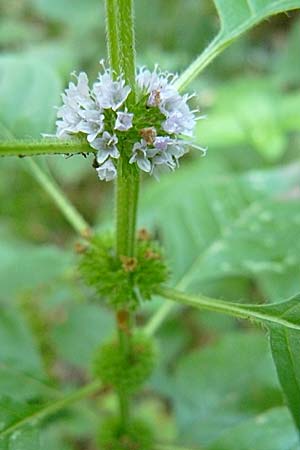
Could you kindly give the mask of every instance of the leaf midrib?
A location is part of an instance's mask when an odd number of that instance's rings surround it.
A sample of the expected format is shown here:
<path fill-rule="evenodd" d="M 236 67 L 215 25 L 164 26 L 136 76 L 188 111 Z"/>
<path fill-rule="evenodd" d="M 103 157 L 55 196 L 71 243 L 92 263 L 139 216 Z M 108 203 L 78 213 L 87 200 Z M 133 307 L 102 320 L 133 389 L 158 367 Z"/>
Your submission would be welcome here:
<path fill-rule="evenodd" d="M 264 312 L 263 309 L 272 306 L 270 305 L 267 306 L 263 305 L 259 306 L 249 305 L 241 305 L 212 298 L 203 296 L 198 296 L 186 294 L 182 292 L 163 287 L 156 292 L 160 295 L 166 298 L 177 301 L 188 306 L 196 307 L 216 312 L 227 314 L 238 318 L 251 320 L 251 319 L 265 324 L 266 322 L 277 325 L 282 326 L 286 328 L 300 331 L 300 324 L 294 323 L 279 316 L 277 317 Z M 274 306 L 279 306 L 286 302 L 280 302 Z M 260 308 L 263 312 L 258 312 Z"/>

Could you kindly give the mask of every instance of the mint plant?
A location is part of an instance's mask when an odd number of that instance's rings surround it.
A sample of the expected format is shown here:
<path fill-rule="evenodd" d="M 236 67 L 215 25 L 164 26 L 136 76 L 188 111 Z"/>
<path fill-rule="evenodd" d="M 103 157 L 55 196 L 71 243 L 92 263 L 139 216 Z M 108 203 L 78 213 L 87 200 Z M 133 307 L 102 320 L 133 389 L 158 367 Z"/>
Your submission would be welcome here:
<path fill-rule="evenodd" d="M 256 24 L 274 14 L 300 7 L 300 0 L 264 1 L 214 0 L 222 23 L 217 36 L 198 58 L 179 76 L 163 72 L 155 65 L 153 71 L 145 68 L 137 69 L 136 63 L 133 0 L 106 0 L 106 27 L 108 62 L 103 64 L 97 81 L 90 87 L 86 73 L 81 71 L 62 96 L 63 104 L 57 111 L 57 134 L 37 141 L 9 139 L 0 143 L 0 156 L 26 156 L 27 166 L 39 183 L 48 193 L 81 238 L 78 248 L 78 271 L 83 282 L 96 293 L 97 303 L 104 304 L 109 308 L 115 320 L 115 333 L 95 351 L 90 363 L 94 380 L 77 390 L 45 404 L 23 404 L 8 398 L 3 398 L 0 409 L 0 448 L 15 450 L 19 448 L 38 448 L 38 425 L 77 401 L 111 388 L 117 401 L 112 414 L 102 418 L 96 438 L 98 448 L 105 450 L 185 450 L 175 444 L 170 447 L 161 441 L 159 433 L 135 412 L 135 402 L 140 391 L 152 374 L 158 360 L 158 350 L 152 336 L 176 306 L 180 312 L 184 306 L 223 314 L 257 324 L 266 330 L 279 380 L 298 433 L 300 429 L 300 371 L 299 360 L 300 310 L 299 295 L 284 301 L 275 303 L 273 298 L 268 304 L 244 304 L 186 292 L 185 287 L 198 276 L 192 271 L 185 274 L 178 286 L 171 288 L 170 271 L 165 253 L 154 233 L 137 227 L 139 191 L 142 171 L 158 178 L 161 172 L 179 169 L 179 159 L 191 148 L 205 152 L 192 137 L 196 121 L 201 116 L 190 105 L 193 99 L 185 90 L 204 68 L 240 35 Z M 95 155 L 94 165 L 100 181 L 115 181 L 115 229 L 107 232 L 93 230 L 42 168 L 30 156 L 55 153 L 72 155 L 78 153 Z M 141 307 L 158 296 L 165 300 L 149 321 L 143 326 L 137 326 L 137 316 Z M 268 208 L 249 212 L 250 218 L 264 214 L 262 222 L 268 223 Z M 226 266 L 226 255 L 221 253 L 220 258 L 225 270 L 230 270 L 238 261 Z M 218 441 L 207 449 L 229 448 Z M 229 250 L 236 245 L 233 229 Z M 298 442 L 292 441 L 289 449 L 298 449 Z M 268 437 L 268 430 L 262 432 L 263 440 Z M 236 436 L 243 435 L 243 430 L 237 430 Z M 210 269 L 210 261 L 208 256 L 206 270 Z M 158 208 L 158 200 L 150 208 Z"/>

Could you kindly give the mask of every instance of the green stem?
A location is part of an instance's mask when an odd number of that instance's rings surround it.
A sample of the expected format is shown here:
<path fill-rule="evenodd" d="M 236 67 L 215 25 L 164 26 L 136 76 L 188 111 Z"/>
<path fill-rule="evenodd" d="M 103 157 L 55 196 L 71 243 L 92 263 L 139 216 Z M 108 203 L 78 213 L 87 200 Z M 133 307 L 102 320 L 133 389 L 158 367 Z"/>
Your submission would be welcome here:
<path fill-rule="evenodd" d="M 133 5 L 133 0 L 117 0 L 118 4 L 119 12 L 119 36 L 120 54 L 121 70 L 123 75 L 126 82 L 131 88 L 132 92 L 131 93 L 130 100 L 133 104 L 135 100 L 135 88 L 136 66 L 135 43 L 134 18 Z"/>
<path fill-rule="evenodd" d="M 170 301 L 166 300 L 165 301 L 152 316 L 144 327 L 144 331 L 147 335 L 152 336 L 155 334 L 172 311 L 176 310 L 180 305 Z M 181 279 L 177 284 L 175 288 L 183 290 L 187 287 L 187 280 L 191 270 L 191 268 Z"/>
<path fill-rule="evenodd" d="M 156 312 L 151 318 L 148 323 L 144 326 L 144 333 L 149 336 L 153 336 L 155 333 L 160 327 L 165 320 L 169 315 L 176 305 L 173 302 L 169 301 L 165 301 L 163 304 Z"/>
<path fill-rule="evenodd" d="M 129 105 L 135 102 L 135 49 L 133 15 L 133 0 L 106 0 L 107 26 L 107 46 L 111 68 L 116 73 L 122 73 L 125 81 L 131 88 L 131 93 L 127 101 Z M 130 166 L 127 158 L 124 153 L 124 147 L 118 163 L 118 174 L 116 184 L 116 254 L 119 259 L 122 256 L 129 257 L 133 257 L 135 252 L 136 218 L 139 186 L 139 177 L 135 168 Z M 120 350 L 124 356 L 129 356 L 131 345 L 131 330 L 133 322 L 132 314 L 127 310 L 122 311 L 118 311 L 116 315 L 119 336 Z M 123 391 L 118 392 L 120 409 L 120 413 L 123 429 L 126 430 L 130 417 L 130 398 L 127 392 Z M 120 313 L 128 314 L 127 320 L 125 328 L 119 321 Z"/>
<path fill-rule="evenodd" d="M 129 166 L 127 161 L 123 161 L 120 159 L 118 167 L 118 175 L 116 189 L 116 251 L 117 257 L 125 256 L 128 257 L 133 257 L 135 253 L 136 220 L 138 197 L 139 177 L 134 167 Z M 126 310 L 128 317 L 125 329 L 118 324 L 119 330 L 119 334 L 120 350 L 124 355 L 129 357 L 131 346 L 131 339 L 133 318 L 130 312 Z M 130 398 L 126 391 L 118 391 L 119 398 L 120 412 L 123 428 L 126 430 L 130 416 Z"/>
<path fill-rule="evenodd" d="M 120 159 L 118 166 L 118 174 L 116 186 L 116 244 L 117 254 L 120 256 L 126 256 L 130 257 L 134 256 L 135 248 L 136 221 L 139 186 L 139 175 L 135 168 L 136 167 L 128 166 L 128 162 Z"/>
<path fill-rule="evenodd" d="M 45 173 L 32 158 L 25 160 L 32 174 L 40 185 L 48 194 L 52 199 L 67 220 L 75 230 L 77 232 L 84 238 L 90 236 L 91 232 L 89 224 L 85 220 L 71 203 L 60 189 L 53 179 L 49 178 L 51 177 Z"/>
<path fill-rule="evenodd" d="M 27 416 L 19 420 L 12 425 L 0 431 L 0 438 L 2 438 L 9 435 L 20 428 L 30 424 L 35 423 L 51 415 L 75 402 L 76 402 L 88 396 L 95 394 L 101 388 L 101 384 L 99 381 L 95 381 L 68 395 L 63 398 L 43 407 Z"/>
<path fill-rule="evenodd" d="M 106 31 L 107 47 L 109 59 L 110 66 L 117 75 L 121 71 L 119 70 L 120 60 L 119 48 L 118 29 L 118 19 L 117 15 L 118 13 L 118 9 L 117 0 L 105 0 L 106 14 Z"/>
<path fill-rule="evenodd" d="M 119 389 L 118 393 L 120 412 L 120 416 L 124 431 L 126 430 L 128 425 L 130 414 L 130 400 L 127 392 Z M 119 328 L 118 329 L 120 348 L 121 353 L 125 355 L 128 355 L 130 351 L 130 341 L 129 337 L 124 331 Z"/>
<path fill-rule="evenodd" d="M 67 155 L 95 152 L 87 143 L 80 140 L 60 141 L 56 139 L 46 140 L 48 139 L 40 140 L 14 140 L 10 139 L 7 141 L 0 141 L 0 156 L 18 156 L 23 157 L 27 156 L 44 155 L 66 154 Z"/>

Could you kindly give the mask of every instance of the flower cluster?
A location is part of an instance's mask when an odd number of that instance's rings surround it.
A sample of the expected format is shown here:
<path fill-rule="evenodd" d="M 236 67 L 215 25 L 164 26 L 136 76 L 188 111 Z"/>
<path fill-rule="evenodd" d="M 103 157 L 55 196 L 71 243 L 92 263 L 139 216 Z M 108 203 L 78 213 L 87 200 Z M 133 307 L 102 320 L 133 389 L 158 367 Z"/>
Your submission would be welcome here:
<path fill-rule="evenodd" d="M 191 143 L 187 138 L 191 138 L 197 118 L 196 111 L 189 110 L 188 101 L 192 96 L 179 94 L 175 86 L 176 76 L 167 72 L 161 72 L 156 66 L 153 72 L 145 68 L 141 68 L 136 78 L 136 85 L 137 89 L 135 101 L 128 101 L 131 94 L 131 88 L 126 85 L 122 76 L 115 77 L 112 71 L 103 65 L 103 71 L 99 74 L 98 79 L 90 89 L 87 75 L 82 71 L 77 77 L 77 83 L 71 82 L 62 97 L 63 105 L 57 110 L 57 128 L 56 137 L 64 139 L 76 134 L 85 136 L 90 146 L 95 149 L 96 157 L 96 169 L 101 180 L 109 181 L 115 178 L 117 174 L 117 161 L 121 155 L 128 159 L 129 164 L 134 164 L 143 171 L 157 176 L 161 170 L 174 170 L 179 164 L 179 160 L 188 150 L 190 146 L 205 152 L 203 148 Z"/>
<path fill-rule="evenodd" d="M 81 254 L 79 262 L 79 272 L 84 282 L 95 290 L 97 299 L 102 302 L 104 301 L 117 310 L 124 307 L 135 310 L 142 301 L 151 299 L 160 285 L 166 282 L 169 275 L 169 271 L 160 245 L 150 237 L 149 233 L 142 229 L 137 235 L 136 253 L 136 257 L 117 256 L 115 251 L 113 234 L 109 233 L 106 235 L 96 235 L 91 238 L 88 247 L 80 250 Z"/>

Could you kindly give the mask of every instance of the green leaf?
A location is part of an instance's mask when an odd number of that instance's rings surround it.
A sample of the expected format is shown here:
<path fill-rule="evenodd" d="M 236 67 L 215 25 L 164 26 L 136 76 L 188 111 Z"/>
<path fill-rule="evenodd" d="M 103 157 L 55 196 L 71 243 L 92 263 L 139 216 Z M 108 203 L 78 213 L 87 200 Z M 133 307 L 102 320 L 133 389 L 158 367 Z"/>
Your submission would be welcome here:
<path fill-rule="evenodd" d="M 26 60 L 21 57 L 5 56 L 0 57 L 0 124 L 6 128 L 10 134 L 17 138 L 26 137 L 40 137 L 41 133 L 51 132 L 53 128 L 55 113 L 54 106 L 58 105 L 60 101 L 59 97 L 62 89 L 61 82 L 56 73 L 51 67 L 46 64 L 41 64 L 36 60 Z M 5 137 L 2 132 L 0 127 L 0 136 Z"/>
<path fill-rule="evenodd" d="M 108 335 L 112 332 L 113 326 L 113 319 L 111 314 L 95 305 L 72 305 L 69 311 L 66 311 L 66 320 L 62 323 L 55 325 L 52 334 L 52 338 L 57 347 L 59 356 L 74 365 L 86 368 L 90 366 L 91 357 L 94 351 Z M 85 330 L 83 334 L 81 330 Z"/>
<path fill-rule="evenodd" d="M 2 359 L 0 370 L 0 396 L 7 395 L 22 402 L 51 395 L 54 393 L 53 388 L 49 384 L 49 380 L 44 381 L 45 375 L 41 374 L 39 371 L 26 368 L 26 371 L 19 369 L 16 364 L 6 363 Z M 18 361 L 19 364 L 20 359 Z M 41 379 L 41 375 L 43 375 Z"/>
<path fill-rule="evenodd" d="M 299 291 L 298 283 L 300 256 L 297 236 L 300 230 L 299 203 L 296 193 L 300 170 L 297 164 L 272 170 L 252 171 L 242 175 L 236 174 L 220 175 L 210 168 L 209 156 L 184 167 L 180 171 L 164 177 L 159 183 L 152 184 L 144 191 L 141 203 L 143 212 L 141 224 L 157 230 L 162 238 L 172 270 L 174 283 L 180 283 L 180 288 L 201 292 L 213 296 L 224 296 L 224 281 L 243 280 L 246 287 L 249 279 L 257 284 L 263 294 L 274 301 L 290 297 Z M 232 289 L 229 297 L 233 300 L 253 297 L 253 289 L 242 290 L 242 284 L 238 290 Z M 217 288 L 222 281 L 222 289 Z M 212 160 L 217 156 L 211 155 Z"/>
<path fill-rule="evenodd" d="M 183 304 L 202 309 L 206 309 L 217 312 L 222 312 L 240 318 L 257 321 L 266 326 L 270 329 L 270 338 L 272 351 L 280 382 L 286 397 L 289 407 L 299 431 L 300 431 L 300 322 L 300 295 L 297 296 L 285 302 L 274 304 L 256 306 L 252 305 L 235 304 L 201 296 L 193 296 L 175 291 L 171 289 L 161 288 L 158 293 L 169 299 L 177 300 Z"/>
<path fill-rule="evenodd" d="M 0 450 L 31 450 L 33 449 L 40 450 L 38 431 L 30 423 L 20 429 L 21 430 L 15 428 L 17 423 L 22 423 L 25 418 L 34 415 L 36 410 L 35 406 L 14 401 L 7 397 L 0 399 L 0 422 L 1 426 L 0 431 Z M 11 429 L 13 431 L 8 434 L 7 430 Z"/>
<path fill-rule="evenodd" d="M 101 13 L 103 14 L 101 3 L 96 0 L 88 0 L 84 3 L 80 0 L 64 0 L 63 2 L 59 0 L 52 0 L 51 3 L 47 0 L 33 0 L 32 2 L 38 12 L 48 19 L 55 22 L 62 23 L 72 26 L 77 32 L 85 27 L 87 28 L 94 25 L 101 25 Z"/>
<path fill-rule="evenodd" d="M 286 290 L 283 294 L 275 291 L 273 299 L 280 298 L 280 294 L 286 296 L 293 294 L 300 289 L 295 281 L 291 283 L 289 275 L 300 263 L 300 244 L 297 238 L 300 232 L 299 201 L 271 201 L 267 200 L 255 203 L 245 211 L 242 218 L 238 221 L 233 223 L 225 235 L 212 247 L 208 248 L 201 257 L 193 275 L 189 280 L 194 287 L 199 286 L 204 280 L 211 280 L 222 277 L 243 276 L 257 281 L 265 295 L 269 295 L 268 288 L 270 275 L 272 279 L 278 277 L 277 285 L 280 280 L 289 279 L 290 286 L 284 285 Z"/>
<path fill-rule="evenodd" d="M 36 426 L 38 422 L 76 402 L 95 393 L 100 389 L 101 385 L 100 381 L 95 381 L 53 402 L 43 405 L 32 404 L 28 403 L 26 404 L 15 401 L 7 397 L 0 398 L 0 450 L 11 450 L 10 447 L 7 447 L 9 441 L 16 439 L 20 432 L 22 432 Z M 12 450 L 18 450 L 14 446 Z"/>
<path fill-rule="evenodd" d="M 21 431 L 16 431 L 11 437 L 4 439 L 0 439 L 0 450 L 31 450 L 33 449 L 37 450 L 41 449 L 39 435 L 38 431 L 34 429 L 29 428 Z"/>
<path fill-rule="evenodd" d="M 285 327 L 272 326 L 270 329 L 270 340 L 273 358 L 276 366 L 278 375 L 286 400 L 298 429 L 300 432 L 300 334 L 295 330 L 283 328 Z M 290 315 L 298 316 L 300 323 L 300 318 L 299 314 L 300 310 L 300 304 L 298 300 L 298 305 L 294 305 L 289 312 Z"/>
<path fill-rule="evenodd" d="M 183 73 L 176 82 L 177 87 L 181 90 L 185 89 L 188 85 L 213 59 L 233 42 L 237 37 L 262 21 L 273 15 L 290 10 L 300 8 L 300 0 L 295 0 L 214 0 L 217 9 L 221 24 L 220 30 L 217 36 L 203 52 Z"/>
<path fill-rule="evenodd" d="M 186 445 L 197 445 L 205 447 L 223 435 L 224 432 L 258 414 L 282 403 L 281 396 L 267 342 L 262 334 L 236 332 L 228 335 L 204 348 L 195 350 L 182 358 L 175 372 L 175 385 L 173 385 L 173 398 L 176 417 L 181 442 Z"/>
<path fill-rule="evenodd" d="M 42 363 L 33 338 L 25 322 L 18 311 L 14 308 L 9 308 L 1 306 L 0 325 L 0 340 L 1 344 L 0 349 L 0 371 L 7 369 L 12 368 L 29 374 L 33 374 L 37 377 L 42 377 L 43 375 Z M 0 391 L 2 391 L 2 384 Z"/>
<path fill-rule="evenodd" d="M 1 290 L 0 295 L 0 299 L 6 301 L 11 300 L 15 296 L 33 288 L 52 282 L 56 279 L 60 279 L 70 266 L 72 259 L 71 255 L 65 251 L 63 251 L 56 247 L 48 245 L 42 246 L 37 246 L 29 244 L 25 242 L 5 237 L 0 237 L 1 241 L 0 252 L 0 260 L 1 264 L 0 279 Z"/>
<path fill-rule="evenodd" d="M 278 83 L 284 87 L 298 87 L 300 79 L 300 62 L 298 57 L 299 53 L 300 28 L 300 24 L 299 20 L 294 23 L 289 32 L 289 34 L 285 42 L 279 52 L 275 55 L 273 67 L 274 75 L 275 79 Z"/>
<path fill-rule="evenodd" d="M 286 408 L 275 408 L 248 420 L 232 428 L 226 432 L 210 446 L 206 450 L 295 450 L 299 450 L 299 444 L 298 437 L 289 414 Z"/>
<path fill-rule="evenodd" d="M 162 287 L 157 289 L 157 293 L 165 298 L 177 301 L 182 304 L 201 309 L 227 314 L 239 318 L 246 319 L 260 323 L 269 327 L 275 326 L 279 326 L 299 333 L 300 338 L 300 294 L 287 301 L 273 304 L 263 305 L 247 305 L 225 301 L 199 295 L 193 295 L 168 288 Z"/>
<path fill-rule="evenodd" d="M 273 81 L 269 79 L 245 77 L 224 83 L 214 93 L 216 101 L 209 113 L 209 118 L 198 122 L 197 129 L 197 137 L 201 143 L 214 151 L 235 146 L 241 151 L 241 146 L 251 147 L 267 161 L 277 161 L 288 148 L 288 132 L 300 131 L 300 113 L 299 109 L 300 91 L 295 91 L 290 94 L 280 91 Z M 218 128 L 218 133 L 214 132 Z M 276 108 L 273 107 L 276 102 Z"/>

